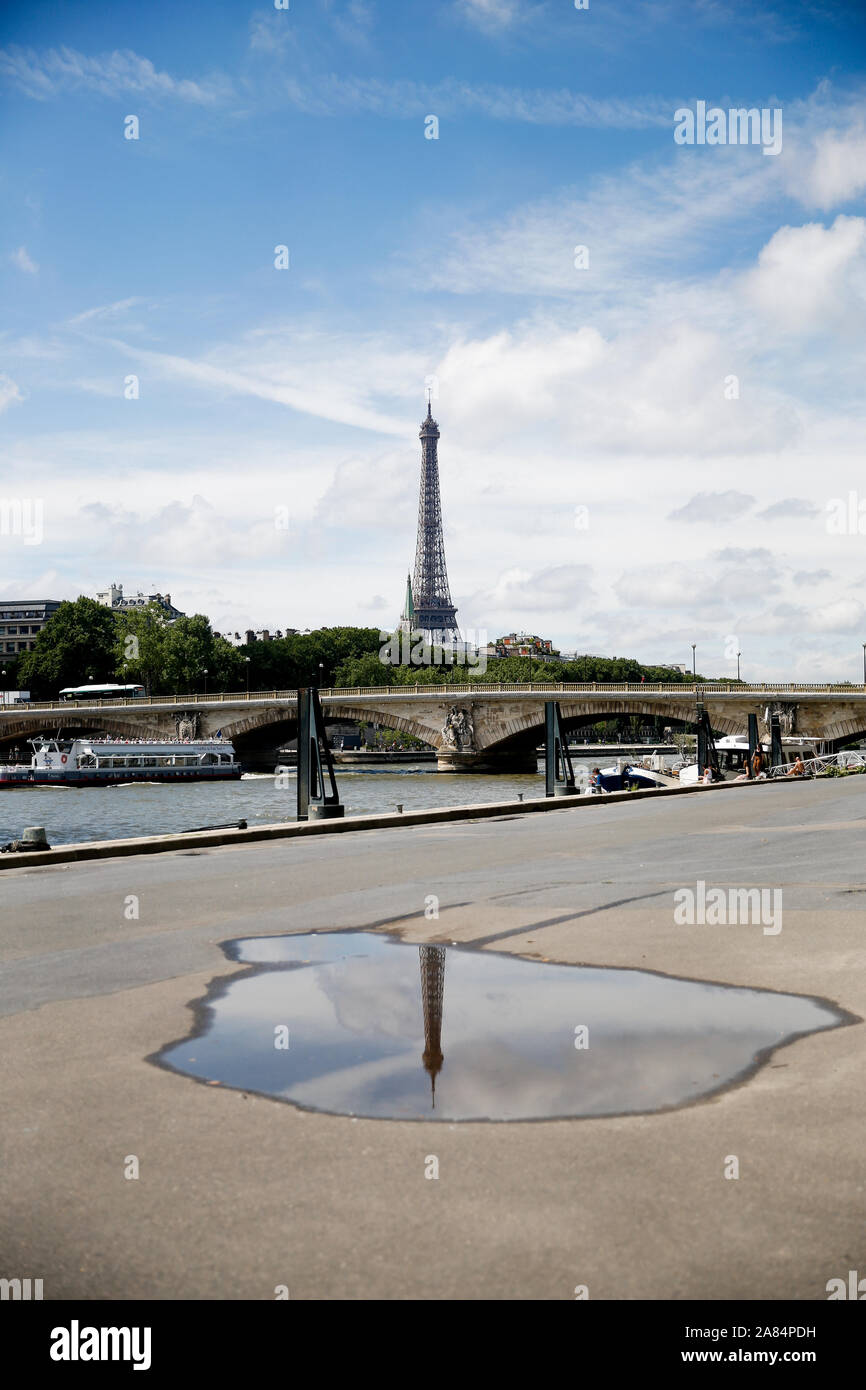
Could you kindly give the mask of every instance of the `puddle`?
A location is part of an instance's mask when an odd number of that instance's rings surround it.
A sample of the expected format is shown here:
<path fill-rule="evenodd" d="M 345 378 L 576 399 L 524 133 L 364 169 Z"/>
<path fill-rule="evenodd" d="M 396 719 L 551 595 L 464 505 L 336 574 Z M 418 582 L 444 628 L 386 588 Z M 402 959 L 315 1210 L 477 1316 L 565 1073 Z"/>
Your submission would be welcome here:
<path fill-rule="evenodd" d="M 558 965 L 460 948 L 410 945 L 372 932 L 241 939 L 225 947 L 231 959 L 251 965 L 249 972 L 215 984 L 197 1007 L 196 1033 L 165 1048 L 151 1060 L 197 1079 L 270 1096 L 310 1109 L 355 1116 L 397 1119 L 518 1121 L 646 1112 L 681 1106 L 722 1089 L 765 1062 L 773 1050 L 797 1036 L 853 1022 L 853 1016 L 809 997 L 703 983 L 635 970 Z"/>

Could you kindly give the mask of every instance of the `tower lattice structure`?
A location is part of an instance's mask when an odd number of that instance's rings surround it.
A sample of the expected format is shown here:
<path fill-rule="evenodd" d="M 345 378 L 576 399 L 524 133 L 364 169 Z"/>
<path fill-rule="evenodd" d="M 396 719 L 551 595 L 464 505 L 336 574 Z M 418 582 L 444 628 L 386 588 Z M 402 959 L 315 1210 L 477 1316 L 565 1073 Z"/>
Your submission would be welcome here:
<path fill-rule="evenodd" d="M 444 1062 L 441 1044 L 441 1033 L 443 1017 L 445 964 L 446 948 L 440 945 L 420 945 L 419 950 L 425 1044 L 422 1061 L 431 1081 L 432 1104 L 435 1109 L 435 1082 Z"/>
<path fill-rule="evenodd" d="M 461 638 L 456 620 L 456 610 L 451 598 L 444 551 L 439 480 L 438 453 L 439 427 L 433 416 L 429 399 L 427 415 L 421 426 L 420 436 L 422 447 L 419 513 L 414 576 L 412 587 L 415 629 L 421 632 L 432 642 L 452 642 Z"/>

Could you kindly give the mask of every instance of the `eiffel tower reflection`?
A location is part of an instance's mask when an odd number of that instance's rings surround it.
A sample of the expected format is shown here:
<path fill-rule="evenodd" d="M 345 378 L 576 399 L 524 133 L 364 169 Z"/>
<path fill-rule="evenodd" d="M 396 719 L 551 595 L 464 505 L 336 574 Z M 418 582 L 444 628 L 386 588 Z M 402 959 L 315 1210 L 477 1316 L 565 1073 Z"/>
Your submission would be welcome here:
<path fill-rule="evenodd" d="M 435 1083 L 444 1061 L 441 1045 L 441 1032 L 443 1016 L 446 947 L 441 945 L 421 945 L 419 949 L 425 1044 L 422 1061 L 431 1081 L 432 1108 L 435 1108 Z"/>

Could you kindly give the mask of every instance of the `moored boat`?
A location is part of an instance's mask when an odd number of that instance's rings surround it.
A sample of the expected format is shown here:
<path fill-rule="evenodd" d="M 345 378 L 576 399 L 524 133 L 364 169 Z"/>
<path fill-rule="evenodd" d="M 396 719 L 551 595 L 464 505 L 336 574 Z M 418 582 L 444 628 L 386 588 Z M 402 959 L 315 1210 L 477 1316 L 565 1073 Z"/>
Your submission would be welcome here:
<path fill-rule="evenodd" d="M 599 769 L 595 782 L 590 782 L 583 790 L 583 795 L 605 792 L 636 789 L 641 790 L 656 789 L 678 785 L 677 778 L 659 768 L 632 764 L 620 759 L 616 765 Z"/>
<path fill-rule="evenodd" d="M 65 738 L 59 736 L 42 736 L 29 740 L 34 752 L 29 765 L 0 764 L 0 788 L 44 786 L 95 786 L 137 782 L 165 782 L 239 779 L 242 773 L 231 743 L 221 739 L 185 741 L 120 741 L 108 739 Z"/>

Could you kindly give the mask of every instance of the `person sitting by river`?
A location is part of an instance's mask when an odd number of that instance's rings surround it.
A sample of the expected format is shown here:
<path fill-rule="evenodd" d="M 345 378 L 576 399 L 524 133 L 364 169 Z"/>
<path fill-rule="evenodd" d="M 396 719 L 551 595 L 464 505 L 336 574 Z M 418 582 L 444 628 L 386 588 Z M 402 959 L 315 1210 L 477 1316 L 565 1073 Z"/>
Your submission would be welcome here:
<path fill-rule="evenodd" d="M 601 781 L 601 775 L 599 767 L 595 767 L 591 770 L 590 781 L 590 788 L 593 793 L 600 793 L 603 789 Z"/>
<path fill-rule="evenodd" d="M 764 756 L 763 752 L 760 748 L 756 748 L 752 760 L 752 768 L 753 776 L 757 779 L 766 779 Z"/>
<path fill-rule="evenodd" d="M 802 759 L 802 755 L 798 754 L 795 761 L 788 770 L 787 775 L 790 776 L 805 776 L 805 766 Z"/>

